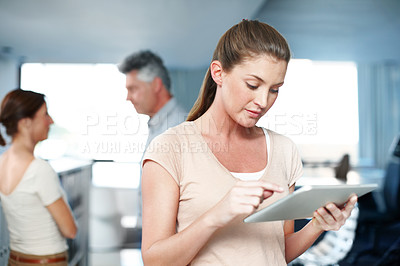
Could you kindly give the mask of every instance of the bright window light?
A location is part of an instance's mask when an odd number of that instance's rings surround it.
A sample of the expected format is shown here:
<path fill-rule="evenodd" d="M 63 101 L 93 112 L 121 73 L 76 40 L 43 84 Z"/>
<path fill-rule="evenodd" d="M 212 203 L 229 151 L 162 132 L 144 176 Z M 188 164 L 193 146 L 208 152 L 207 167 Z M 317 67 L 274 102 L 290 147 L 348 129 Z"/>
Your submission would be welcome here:
<path fill-rule="evenodd" d="M 93 164 L 92 171 L 93 171 L 92 184 L 97 187 L 102 187 L 125 188 L 138 189 L 140 184 L 138 183 L 140 182 L 139 178 L 132 178 L 133 173 L 140 173 L 140 163 L 112 162 L 96 162 Z"/>
<path fill-rule="evenodd" d="M 297 145 L 304 160 L 317 162 L 326 161 L 338 162 L 345 153 L 349 154 L 353 163 L 357 161 L 358 152 L 358 99 L 357 68 L 354 62 L 328 62 L 293 59 L 289 64 L 284 86 L 280 89 L 278 98 L 274 105 L 264 117 L 260 120 L 258 125 L 268 128 L 291 138 Z"/>
<path fill-rule="evenodd" d="M 137 225 L 137 221 L 138 217 L 136 216 L 123 216 L 121 219 L 121 226 L 125 228 L 135 228 Z"/>
<path fill-rule="evenodd" d="M 115 65 L 109 64 L 24 64 L 22 68 L 21 88 L 43 93 L 47 96 L 47 100 L 49 112 L 55 122 L 51 129 L 49 140 L 42 143 L 38 146 L 37 151 L 42 157 L 53 158 L 62 155 L 71 155 L 91 159 L 140 162 L 144 150 L 148 134 L 147 122 L 149 117 L 137 114 L 131 103 L 126 101 L 125 76 L 118 71 Z M 51 142 L 50 146 L 45 144 Z"/>
<path fill-rule="evenodd" d="M 37 149 L 44 157 L 50 158 L 57 157 L 62 153 L 92 159 L 140 162 L 148 135 L 147 116 L 137 114 L 131 103 L 126 101 L 125 77 L 117 69 L 115 65 L 107 64 L 23 64 L 21 87 L 47 94 L 49 112 L 56 123 L 52 128 L 49 140 L 45 148 Z M 294 59 L 289 64 L 284 86 L 280 90 L 278 99 L 267 115 L 260 120 L 258 125 L 268 128 L 291 138 L 298 145 L 303 160 L 316 162 L 327 161 L 337 162 L 345 153 L 349 154 L 353 164 L 357 163 L 358 151 L 358 107 L 357 68 L 354 62 L 328 62 Z"/>

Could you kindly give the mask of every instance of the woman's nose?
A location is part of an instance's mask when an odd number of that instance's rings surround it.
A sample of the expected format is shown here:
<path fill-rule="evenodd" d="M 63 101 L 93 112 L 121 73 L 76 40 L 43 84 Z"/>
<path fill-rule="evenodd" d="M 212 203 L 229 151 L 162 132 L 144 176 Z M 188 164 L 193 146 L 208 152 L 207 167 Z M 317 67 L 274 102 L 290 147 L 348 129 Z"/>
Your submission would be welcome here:
<path fill-rule="evenodd" d="M 259 106 L 261 109 L 266 108 L 268 100 L 268 91 L 261 89 L 260 90 L 256 92 L 256 95 L 254 100 L 255 104 Z"/>

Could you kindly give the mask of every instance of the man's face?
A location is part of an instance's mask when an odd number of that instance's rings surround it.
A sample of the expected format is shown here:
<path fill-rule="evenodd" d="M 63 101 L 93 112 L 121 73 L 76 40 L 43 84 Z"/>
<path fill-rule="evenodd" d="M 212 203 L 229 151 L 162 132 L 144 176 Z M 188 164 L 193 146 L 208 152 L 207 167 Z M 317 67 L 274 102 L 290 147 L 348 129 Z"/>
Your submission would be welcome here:
<path fill-rule="evenodd" d="M 157 102 L 155 89 L 154 82 L 147 82 L 143 81 L 138 78 L 138 70 L 132 70 L 126 74 L 126 78 L 127 98 L 134 106 L 137 112 L 136 113 L 149 115 L 151 118 L 155 114 L 154 110 Z"/>

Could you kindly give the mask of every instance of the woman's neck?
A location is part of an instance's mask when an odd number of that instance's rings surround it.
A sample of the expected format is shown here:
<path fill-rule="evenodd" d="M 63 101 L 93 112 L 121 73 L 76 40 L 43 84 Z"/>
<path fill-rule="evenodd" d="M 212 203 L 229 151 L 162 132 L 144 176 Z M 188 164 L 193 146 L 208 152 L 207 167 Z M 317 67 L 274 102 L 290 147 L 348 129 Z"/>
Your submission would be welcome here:
<path fill-rule="evenodd" d="M 17 152 L 25 152 L 33 155 L 34 151 L 34 149 L 37 143 L 36 143 L 29 138 L 24 137 L 20 135 L 17 135 L 13 137 L 13 138 L 10 149 L 12 149 Z"/>
<path fill-rule="evenodd" d="M 242 137 L 247 138 L 256 132 L 255 128 L 247 128 L 242 126 L 235 121 L 223 110 L 219 109 L 217 104 L 213 103 L 210 107 L 198 120 L 198 125 L 200 128 L 203 135 L 210 136 L 218 136 L 224 138 L 229 139 L 233 137 Z"/>

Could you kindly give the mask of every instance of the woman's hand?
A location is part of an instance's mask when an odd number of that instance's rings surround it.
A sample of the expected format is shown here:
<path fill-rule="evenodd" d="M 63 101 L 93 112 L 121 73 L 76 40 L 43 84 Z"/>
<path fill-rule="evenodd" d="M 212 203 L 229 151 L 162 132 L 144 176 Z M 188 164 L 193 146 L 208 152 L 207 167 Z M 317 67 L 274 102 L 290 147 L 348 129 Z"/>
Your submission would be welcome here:
<path fill-rule="evenodd" d="M 318 209 L 314 213 L 312 221 L 312 225 L 317 229 L 325 231 L 329 231 L 332 230 L 337 231 L 343 226 L 347 219 L 350 215 L 357 201 L 357 195 L 351 195 L 343 207 L 338 207 L 333 203 L 329 203 L 325 206 Z"/>
<path fill-rule="evenodd" d="M 226 225 L 237 218 L 243 219 L 247 216 L 254 212 L 263 201 L 263 200 L 272 196 L 276 192 L 283 192 L 283 188 L 278 185 L 261 181 L 238 181 L 234 187 L 227 193 L 225 197 L 212 208 L 209 213 L 211 216 L 211 222 L 218 227 L 222 227 Z"/>

